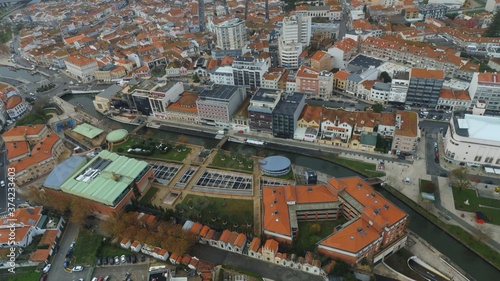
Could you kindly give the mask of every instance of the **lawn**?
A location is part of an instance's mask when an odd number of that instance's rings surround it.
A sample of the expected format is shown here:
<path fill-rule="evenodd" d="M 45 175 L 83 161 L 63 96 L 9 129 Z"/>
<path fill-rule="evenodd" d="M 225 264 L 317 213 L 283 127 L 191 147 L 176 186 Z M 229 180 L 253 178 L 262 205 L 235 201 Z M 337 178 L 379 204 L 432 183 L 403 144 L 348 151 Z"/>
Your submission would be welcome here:
<path fill-rule="evenodd" d="M 29 125 L 42 124 L 46 124 L 47 122 L 51 117 L 52 116 L 48 115 L 43 116 L 35 113 L 30 113 L 20 118 L 16 123 L 16 125 L 20 126 L 23 125 Z"/>
<path fill-rule="evenodd" d="M 80 231 L 76 240 L 76 244 L 74 249 L 73 258 L 74 264 L 81 265 L 85 265 L 89 266 L 95 263 L 96 256 L 102 243 L 103 237 L 93 233 L 90 231 L 84 229 Z"/>
<path fill-rule="evenodd" d="M 130 255 L 132 252 L 119 246 L 113 245 L 107 243 L 103 243 L 103 244 L 99 252 L 99 257 L 112 257 L 124 255 Z"/>
<path fill-rule="evenodd" d="M 294 253 L 298 255 L 304 256 L 305 252 L 309 251 L 313 252 L 316 247 L 316 243 L 333 233 L 333 231 L 336 226 L 344 224 L 348 220 L 341 216 L 337 220 L 327 221 L 314 221 L 300 222 L 298 223 L 299 229 L 299 234 L 295 243 L 291 248 L 291 253 Z M 317 224 L 320 226 L 320 230 L 318 233 L 314 233 L 311 231 L 311 227 L 313 224 Z"/>
<path fill-rule="evenodd" d="M 147 204 L 150 203 L 155 194 L 157 193 L 159 189 L 155 187 L 151 187 L 148 191 L 139 201 L 139 203 L 143 204 Z"/>
<path fill-rule="evenodd" d="M 224 169 L 225 170 L 233 170 L 240 171 L 248 173 L 253 173 L 253 159 L 252 157 L 239 154 L 230 155 L 229 153 L 225 153 L 219 152 L 213 159 L 212 163 L 210 165 L 211 167 Z M 233 157 L 235 158 L 233 161 Z"/>
<path fill-rule="evenodd" d="M 457 188 L 453 187 L 453 195 L 456 209 L 464 211 L 471 212 L 481 211 L 492 220 L 487 223 L 491 223 L 496 225 L 500 225 L 500 200 L 492 199 L 494 198 L 477 197 L 475 190 L 471 189 L 465 189 L 461 190 Z M 481 207 L 479 205 L 495 207 L 496 209 Z M 469 205 L 464 204 L 467 199 L 469 204 Z"/>
<path fill-rule="evenodd" d="M 282 176 L 270 176 L 270 177 L 282 179 L 286 180 L 290 180 L 295 181 L 295 176 L 292 169 L 288 173 Z"/>
<path fill-rule="evenodd" d="M 149 140 L 143 140 L 137 137 L 131 136 L 127 141 L 119 145 L 113 146 L 113 152 L 124 154 L 131 157 L 137 158 L 150 159 L 162 161 L 176 161 L 180 162 L 184 160 L 191 150 L 192 149 L 184 146 L 176 146 L 172 147 L 166 152 L 155 150 L 152 155 L 144 155 L 133 153 L 127 153 L 128 149 L 134 147 L 138 145 L 155 146 L 155 145 L 163 142 L 159 141 L 155 141 L 154 139 Z"/>
<path fill-rule="evenodd" d="M 1 271 L 0 276 L 0 280 L 13 281 L 36 281 L 40 280 L 41 272 L 37 272 L 37 267 L 35 266 L 33 267 L 24 267 L 16 268 L 15 270 L 15 274 L 9 273 L 11 272 L 5 273 L 4 274 L 4 270 Z"/>
<path fill-rule="evenodd" d="M 182 216 L 202 223 L 242 232 L 252 232 L 253 218 L 253 200 L 234 199 L 218 198 L 214 197 L 191 195 L 192 194 L 186 196 L 180 205 L 182 207 L 176 206 L 176 210 L 180 212 Z"/>
<path fill-rule="evenodd" d="M 327 160 L 344 166 L 357 172 L 367 176 L 368 177 L 380 177 L 385 176 L 385 173 L 376 170 L 376 164 L 368 163 L 361 161 L 348 159 L 340 157 L 328 157 Z"/>

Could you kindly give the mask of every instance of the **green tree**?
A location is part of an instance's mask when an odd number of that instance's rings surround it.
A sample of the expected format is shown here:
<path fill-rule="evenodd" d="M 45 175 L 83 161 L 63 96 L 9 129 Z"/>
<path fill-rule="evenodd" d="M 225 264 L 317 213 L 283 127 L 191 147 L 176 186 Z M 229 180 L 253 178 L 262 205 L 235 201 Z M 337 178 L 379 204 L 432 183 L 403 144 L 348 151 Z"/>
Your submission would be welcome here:
<path fill-rule="evenodd" d="M 321 229 L 321 225 L 317 223 L 313 224 L 309 227 L 311 228 L 309 229 L 312 234 L 316 234 L 320 233 Z"/>
<path fill-rule="evenodd" d="M 469 188 L 471 187 L 471 183 L 468 177 L 468 169 L 465 167 L 460 167 L 451 171 L 450 175 L 449 176 L 449 180 L 453 186 L 461 190 L 464 189 Z"/>
<path fill-rule="evenodd" d="M 496 13 L 493 20 L 483 35 L 485 37 L 500 37 L 500 13 Z"/>
<path fill-rule="evenodd" d="M 388 73 L 389 72 L 383 71 L 380 75 L 380 80 L 381 80 L 385 83 L 389 83 L 393 80 L 392 79 Z"/>
<path fill-rule="evenodd" d="M 378 103 L 374 104 L 371 107 L 372 110 L 377 113 L 381 113 L 384 109 L 384 106 L 382 104 Z"/>
<path fill-rule="evenodd" d="M 336 262 L 330 273 L 335 276 L 343 276 L 349 273 L 350 272 L 350 268 L 348 264 L 340 260 L 336 260 Z"/>
<path fill-rule="evenodd" d="M 192 78 L 194 83 L 199 83 L 200 81 L 200 80 L 199 76 L 195 73 L 196 74 L 193 74 Z"/>

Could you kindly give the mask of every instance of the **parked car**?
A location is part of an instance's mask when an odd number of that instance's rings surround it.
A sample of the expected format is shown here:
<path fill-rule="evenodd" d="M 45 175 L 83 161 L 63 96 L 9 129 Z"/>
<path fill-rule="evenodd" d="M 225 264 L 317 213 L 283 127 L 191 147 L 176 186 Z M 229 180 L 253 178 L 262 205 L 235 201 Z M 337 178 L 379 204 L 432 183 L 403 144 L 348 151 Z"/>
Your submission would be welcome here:
<path fill-rule="evenodd" d="M 130 263 L 131 261 L 131 256 L 130 255 L 126 255 L 126 259 L 127 263 Z"/>
<path fill-rule="evenodd" d="M 50 269 L 51 268 L 51 264 L 46 265 L 43 269 L 43 273 L 47 273 Z"/>
<path fill-rule="evenodd" d="M 123 255 L 121 257 L 121 263 L 126 263 L 126 257 L 127 256 Z"/>
<path fill-rule="evenodd" d="M 107 257 L 104 257 L 102 260 L 102 264 L 105 265 L 109 264 L 108 263 L 108 261 Z"/>
<path fill-rule="evenodd" d="M 470 180 L 476 182 L 476 183 L 480 183 L 482 181 L 480 179 L 476 177 L 472 177 L 471 179 L 470 177 Z"/>
<path fill-rule="evenodd" d="M 114 258 L 113 257 L 109 257 L 108 259 L 109 265 L 114 265 L 115 263 Z"/>
<path fill-rule="evenodd" d="M 104 279 L 104 281 L 107 281 L 111 278 L 109 276 L 105 276 Z"/>
<path fill-rule="evenodd" d="M 131 275 L 131 273 L 130 272 L 126 272 L 124 280 L 125 278 L 125 280 L 128 279 Z"/>
<path fill-rule="evenodd" d="M 102 277 L 98 277 L 100 278 L 96 281 L 103 281 L 105 279 Z"/>
<path fill-rule="evenodd" d="M 76 242 L 73 241 L 70 245 L 70 249 L 73 249 L 75 245 Z"/>
<path fill-rule="evenodd" d="M 145 262 L 146 258 L 144 255 L 141 255 L 140 257 L 140 261 L 143 262 Z"/>
<path fill-rule="evenodd" d="M 77 266 L 73 267 L 72 271 L 75 272 L 79 272 L 83 271 L 84 267 L 82 266 Z"/>
<path fill-rule="evenodd" d="M 101 257 L 98 257 L 96 263 L 99 267 L 100 266 L 102 265 L 102 261 Z"/>
<path fill-rule="evenodd" d="M 134 254 L 132 255 L 131 256 L 131 261 L 132 263 L 136 263 L 137 262 L 136 255 Z"/>
<path fill-rule="evenodd" d="M 0 183 L 1 187 L 5 187 L 5 181 L 1 180 L 3 181 L 0 181 Z"/>
<path fill-rule="evenodd" d="M 39 281 L 46 281 L 48 277 L 48 274 L 44 273 L 46 274 L 44 274 L 40 277 Z"/>
<path fill-rule="evenodd" d="M 120 258 L 117 256 L 116 255 L 114 259 L 115 263 L 116 264 L 120 264 Z"/>
<path fill-rule="evenodd" d="M 65 268 L 69 268 L 70 264 L 71 263 L 67 260 L 68 261 L 64 261 L 63 266 Z"/>

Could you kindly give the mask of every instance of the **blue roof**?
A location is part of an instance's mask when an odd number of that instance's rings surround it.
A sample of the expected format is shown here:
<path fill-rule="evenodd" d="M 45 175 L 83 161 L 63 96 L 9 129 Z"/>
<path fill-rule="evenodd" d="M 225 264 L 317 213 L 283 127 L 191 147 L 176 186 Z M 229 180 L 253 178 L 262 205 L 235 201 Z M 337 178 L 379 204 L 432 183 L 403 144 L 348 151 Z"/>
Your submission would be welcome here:
<path fill-rule="evenodd" d="M 271 171 L 279 171 L 284 170 L 290 167 L 291 163 L 291 162 L 287 157 L 281 156 L 271 156 L 259 161 L 261 164 L 261 168 L 262 170 Z"/>
<path fill-rule="evenodd" d="M 61 185 L 77 170 L 87 162 L 85 157 L 79 156 L 72 156 L 67 159 L 55 167 L 45 180 L 43 184 L 46 187 L 57 189 L 60 189 Z"/>

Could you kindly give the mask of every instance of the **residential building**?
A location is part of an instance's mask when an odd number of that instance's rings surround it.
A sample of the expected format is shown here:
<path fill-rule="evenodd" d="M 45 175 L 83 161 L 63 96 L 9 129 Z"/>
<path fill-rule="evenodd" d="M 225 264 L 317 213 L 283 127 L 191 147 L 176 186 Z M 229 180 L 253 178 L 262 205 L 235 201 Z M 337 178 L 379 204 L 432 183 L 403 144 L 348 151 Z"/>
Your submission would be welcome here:
<path fill-rule="evenodd" d="M 314 53 L 314 54 L 311 58 L 311 67 L 316 70 L 321 71 L 331 71 L 333 67 L 333 59 L 330 55 L 330 54 L 324 51 L 319 50 Z"/>
<path fill-rule="evenodd" d="M 16 208 L 11 214 L 0 217 L 2 222 L 0 224 L 0 248 L 25 247 L 32 243 L 34 236 L 43 234 L 46 230 L 45 229 L 47 221 L 47 216 L 42 214 L 43 206 L 34 206 L 36 207 L 22 208 Z M 13 236 L 8 234 L 13 233 L 13 228 L 16 235 Z"/>
<path fill-rule="evenodd" d="M 330 98 L 333 90 L 333 74 L 328 71 L 320 71 L 313 68 L 302 65 L 297 72 L 295 77 L 296 81 L 295 91 L 300 93 L 304 93 L 307 98 L 316 98 L 325 99 L 325 100 Z"/>
<path fill-rule="evenodd" d="M 240 86 L 244 86 L 254 90 L 261 87 L 262 76 L 268 71 L 269 67 L 268 61 L 263 59 L 256 59 L 252 57 L 238 57 L 233 61 L 232 66 L 233 73 L 234 85 Z"/>
<path fill-rule="evenodd" d="M 362 89 L 366 86 L 362 83 L 370 80 L 375 81 L 378 77 L 378 69 L 374 68 L 370 68 L 360 73 L 353 73 L 348 76 L 346 80 L 346 85 L 345 92 L 351 95 L 362 99 L 366 99 L 368 94 L 370 90 L 365 91 Z"/>
<path fill-rule="evenodd" d="M 199 117 L 202 124 L 217 126 L 229 127 L 230 125 L 231 117 L 239 107 L 246 97 L 246 92 L 244 86 L 219 85 L 215 84 L 211 88 L 203 90 L 199 95 L 198 99 L 196 102 Z"/>
<path fill-rule="evenodd" d="M 465 114 L 455 114 L 450 121 L 450 126 L 446 133 L 444 140 L 444 147 L 445 153 L 443 157 L 448 161 L 454 164 L 459 164 L 464 165 L 468 163 L 490 167 L 500 168 L 500 142 L 497 133 L 500 128 L 500 118 L 492 116 L 484 116 Z"/>
<path fill-rule="evenodd" d="M 342 70 L 337 71 L 339 72 L 334 73 L 333 78 L 334 76 L 334 82 L 333 86 L 335 90 L 341 91 L 345 91 L 347 83 L 347 78 L 349 77 L 350 73 L 346 71 Z"/>
<path fill-rule="evenodd" d="M 300 93 L 294 92 L 294 93 L 284 96 L 279 101 L 273 111 L 273 136 L 283 138 L 293 138 L 295 130 L 297 127 L 297 122 L 300 115 L 305 105 L 305 95 Z"/>
<path fill-rule="evenodd" d="M 405 104 L 410 105 L 414 105 L 432 108 L 436 108 L 439 97 L 444 81 L 444 71 L 440 70 L 434 70 L 419 68 L 412 68 L 410 72 L 410 81 L 406 98 Z"/>
<path fill-rule="evenodd" d="M 277 105 L 283 95 L 283 91 L 272 90 L 268 90 L 261 88 L 251 97 L 250 104 L 248 107 L 248 112 L 249 124 L 250 130 L 260 132 L 273 134 L 273 110 Z"/>
<path fill-rule="evenodd" d="M 5 104 L 5 109 L 10 119 L 16 119 L 20 117 L 24 114 L 26 113 L 29 108 L 28 104 L 21 96 L 17 95 L 13 95 L 6 99 L 7 100 Z"/>
<path fill-rule="evenodd" d="M 126 72 L 125 68 L 122 66 L 117 66 L 112 64 L 108 64 L 101 67 L 96 71 L 95 72 L 95 79 L 98 81 L 109 82 L 117 80 L 117 79 L 125 77 L 127 73 Z"/>
<path fill-rule="evenodd" d="M 330 21 L 339 21 L 343 19 L 343 12 L 340 6 L 334 5 L 314 6 L 316 5 L 302 5 L 296 7 L 295 14 L 298 16 L 315 18 L 319 17 L 328 19 Z"/>
<path fill-rule="evenodd" d="M 210 77 L 210 81 L 214 83 L 215 84 L 230 85 L 234 85 L 235 80 L 234 78 L 233 71 L 233 67 L 231 66 L 220 66 L 213 72 L 209 73 Z"/>
<path fill-rule="evenodd" d="M 349 147 L 349 143 L 351 138 L 355 123 L 355 115 L 354 113 L 342 110 L 323 110 L 323 116 L 321 122 L 321 135 L 319 140 L 318 138 L 318 142 L 335 146 L 340 146 Z"/>
<path fill-rule="evenodd" d="M 50 172 L 57 164 L 60 156 L 66 149 L 62 141 L 56 133 L 50 131 L 45 125 L 36 125 L 34 126 L 17 126 L 2 134 L 7 151 L 7 157 L 10 163 L 9 168 L 15 171 L 15 182 L 18 186 L 22 186 L 27 183 L 36 179 Z"/>
<path fill-rule="evenodd" d="M 304 48 L 309 45 L 311 36 L 311 17 L 293 16 L 283 18 L 281 32 L 278 42 L 278 56 L 281 68 L 296 69 L 300 66 L 300 60 L 299 58 Z"/>
<path fill-rule="evenodd" d="M 328 40 L 335 40 L 339 37 L 340 25 L 339 23 L 333 22 L 322 23 L 316 22 L 312 22 L 311 25 L 311 31 L 312 35 L 314 38 L 318 38 L 319 41 Z"/>
<path fill-rule="evenodd" d="M 148 190 L 154 177 L 153 173 L 153 169 L 146 161 L 141 161 L 104 150 L 86 163 L 84 161 L 73 165 L 70 158 L 57 166 L 51 173 L 43 184 L 45 193 L 56 201 L 59 198 L 67 200 L 81 200 L 95 215 L 106 217 L 122 211 L 125 206 L 129 204 L 136 194 L 145 194 Z M 55 176 L 62 173 L 68 176 L 65 177 Z"/>
<path fill-rule="evenodd" d="M 423 5 L 419 5 L 419 13 L 423 16 L 423 20 L 427 20 L 425 19 L 430 18 L 440 19 L 445 17 L 449 9 L 449 7 L 443 4 L 427 4 Z"/>
<path fill-rule="evenodd" d="M 236 18 L 228 20 L 218 24 L 215 27 L 215 32 L 217 43 L 217 47 L 224 50 L 234 50 L 241 49 L 245 46 L 247 42 L 245 21 L 241 19 Z"/>
<path fill-rule="evenodd" d="M 182 123 L 195 124 L 199 124 L 200 122 L 196 102 L 198 99 L 198 95 L 194 93 L 184 91 L 177 101 L 169 104 L 165 111 L 165 119 L 171 121 Z"/>
<path fill-rule="evenodd" d="M 472 81 L 470 83 L 469 92 L 472 104 L 476 104 L 476 102 L 480 100 L 486 102 L 486 110 L 496 111 L 500 111 L 500 74 L 496 73 L 491 73 L 486 72 L 482 73 L 474 73 Z"/>
<path fill-rule="evenodd" d="M 332 47 L 328 49 L 328 53 L 333 57 L 334 64 L 333 65 L 334 68 L 345 69 L 349 60 L 357 53 L 358 42 L 350 38 L 345 38 L 338 42 Z"/>
<path fill-rule="evenodd" d="M 372 87 L 368 96 L 368 100 L 384 104 L 388 102 L 388 99 L 390 94 L 391 88 L 391 83 L 375 82 Z"/>
<path fill-rule="evenodd" d="M 418 124 L 418 116 L 416 112 L 410 111 L 399 110 L 396 112 L 395 125 L 395 129 L 394 136 L 391 149 L 394 154 L 399 155 L 401 152 L 411 154 L 415 153 L 419 138 L 420 138 L 420 132 Z"/>
<path fill-rule="evenodd" d="M 395 71 L 392 78 L 390 91 L 388 97 L 388 101 L 391 102 L 404 103 L 406 100 L 406 98 L 409 86 L 410 80 L 410 72 L 406 71 Z"/>
<path fill-rule="evenodd" d="M 462 110 L 468 110 L 471 106 L 471 101 L 468 90 L 442 89 L 438 100 L 437 109 L 448 109 L 453 111 Z"/>
<path fill-rule="evenodd" d="M 96 79 L 95 72 L 99 70 L 99 69 L 96 59 L 91 59 L 81 55 L 71 55 L 66 58 L 65 63 L 70 76 L 81 81 L 85 83 L 90 82 Z"/>
<path fill-rule="evenodd" d="M 261 88 L 277 90 L 279 89 L 281 90 L 285 90 L 286 88 L 286 76 L 288 76 L 288 70 L 280 69 L 275 69 L 273 68 L 268 70 L 268 72 L 263 75 L 262 78 L 261 84 Z M 283 85 L 284 83 L 285 81 L 285 85 Z"/>

